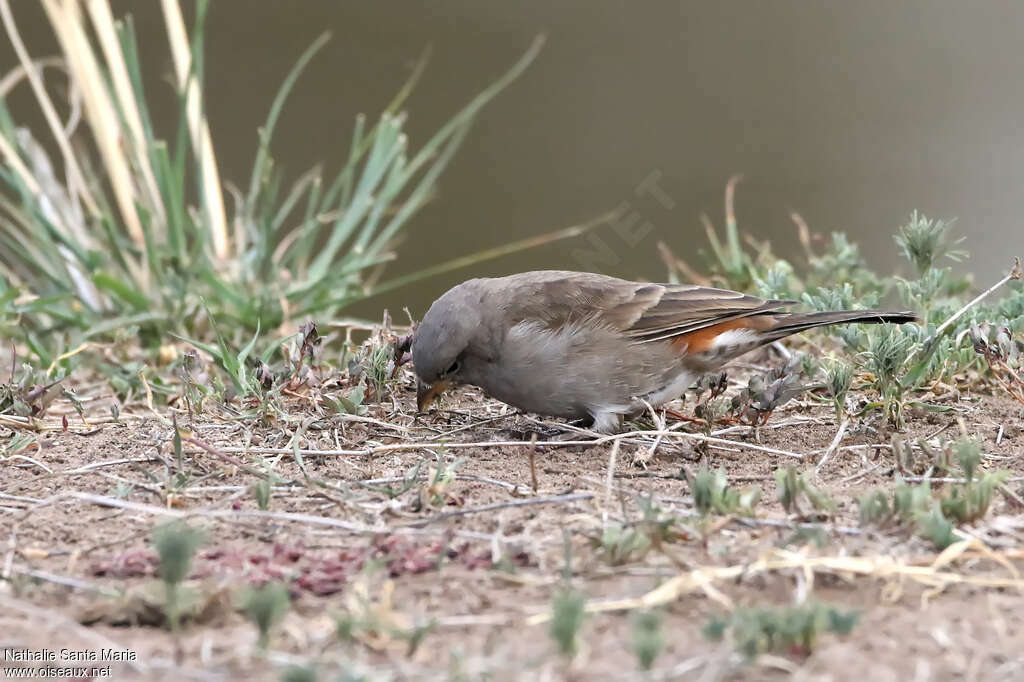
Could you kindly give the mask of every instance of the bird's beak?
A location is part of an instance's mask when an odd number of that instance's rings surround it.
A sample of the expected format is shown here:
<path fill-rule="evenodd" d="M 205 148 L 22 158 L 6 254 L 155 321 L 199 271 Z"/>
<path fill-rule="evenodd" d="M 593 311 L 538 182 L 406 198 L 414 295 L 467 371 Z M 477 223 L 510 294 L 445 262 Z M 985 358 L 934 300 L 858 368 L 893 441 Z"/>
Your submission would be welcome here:
<path fill-rule="evenodd" d="M 452 382 L 447 380 L 442 380 L 438 381 L 433 384 L 427 384 L 417 379 L 417 408 L 419 412 L 424 412 L 429 405 L 450 387 Z"/>

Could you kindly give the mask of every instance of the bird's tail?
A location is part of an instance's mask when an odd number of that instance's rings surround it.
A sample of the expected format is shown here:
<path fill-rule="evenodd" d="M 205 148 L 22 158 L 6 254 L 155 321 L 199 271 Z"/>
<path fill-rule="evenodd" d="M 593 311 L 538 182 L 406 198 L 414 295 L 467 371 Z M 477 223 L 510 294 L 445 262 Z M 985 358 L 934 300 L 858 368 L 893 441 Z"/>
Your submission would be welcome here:
<path fill-rule="evenodd" d="M 890 312 L 874 310 L 848 310 L 804 313 L 772 313 L 774 324 L 764 334 L 767 340 L 772 341 L 809 329 L 817 327 L 848 323 L 881 324 L 891 323 L 898 324 L 918 321 L 917 316 L 911 312 Z"/>

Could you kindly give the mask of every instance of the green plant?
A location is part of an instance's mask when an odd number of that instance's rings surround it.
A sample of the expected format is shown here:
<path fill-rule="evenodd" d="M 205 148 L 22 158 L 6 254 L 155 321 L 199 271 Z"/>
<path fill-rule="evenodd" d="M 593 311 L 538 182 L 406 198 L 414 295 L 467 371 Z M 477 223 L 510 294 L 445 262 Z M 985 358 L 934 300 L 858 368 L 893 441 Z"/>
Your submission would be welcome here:
<path fill-rule="evenodd" d="M 396 640 L 406 641 L 407 647 L 407 655 L 411 657 L 436 625 L 436 621 L 432 619 L 422 622 L 415 622 L 394 611 L 392 607 L 393 583 L 387 582 L 382 586 L 379 598 L 375 600 L 370 598 L 365 580 L 358 580 L 349 590 L 345 610 L 335 617 L 335 631 L 340 641 L 350 644 L 360 640 L 377 647 L 384 642 Z M 363 568 L 363 573 L 368 574 L 380 568 L 379 564 L 368 562 Z"/>
<path fill-rule="evenodd" d="M 15 433 L 5 442 L 0 445 L 0 461 L 16 454 L 28 448 L 37 442 L 38 438 L 34 435 L 29 433 Z"/>
<path fill-rule="evenodd" d="M 569 658 L 575 655 L 578 649 L 578 637 L 585 618 L 585 597 L 578 591 L 567 587 L 559 590 L 555 595 L 552 601 L 552 618 L 549 632 L 563 655 Z"/>
<path fill-rule="evenodd" d="M 731 404 L 729 400 L 721 396 L 728 387 L 728 377 L 726 372 L 701 375 L 690 389 L 694 396 L 695 404 L 693 412 L 695 417 L 702 420 L 705 434 L 710 435 L 714 425 L 717 421 L 729 415 L 731 408 Z"/>
<path fill-rule="evenodd" d="M 866 492 L 858 498 L 861 523 L 881 526 L 891 523 L 908 524 L 919 520 L 929 513 L 932 503 L 930 487 L 926 480 L 915 486 L 908 485 L 898 475 L 896 483 L 891 493 L 877 489 Z"/>
<path fill-rule="evenodd" d="M 931 511 L 919 519 L 919 532 L 921 536 L 931 541 L 938 550 L 943 550 L 955 542 L 954 526 L 944 515 L 939 506 L 934 506 Z"/>
<path fill-rule="evenodd" d="M 709 471 L 705 461 L 695 475 L 686 471 L 687 484 L 694 499 L 694 506 L 703 517 L 713 513 L 724 515 L 735 514 L 743 516 L 753 516 L 755 507 L 760 500 L 761 490 L 757 486 L 739 489 L 728 485 L 726 473 L 722 467 L 713 472 Z"/>
<path fill-rule="evenodd" d="M 908 486 L 899 478 L 894 492 L 892 511 L 901 522 L 910 523 L 920 518 L 922 512 L 927 511 L 931 505 L 931 491 L 928 481 L 923 481 L 915 486 Z"/>
<path fill-rule="evenodd" d="M 721 639 L 727 632 L 731 632 L 737 649 L 749 659 L 754 659 L 759 653 L 776 652 L 805 656 L 812 652 L 819 634 L 829 632 L 842 636 L 850 632 L 858 620 L 858 612 L 846 611 L 834 606 L 817 603 L 807 603 L 792 606 L 741 608 L 728 615 L 713 617 L 704 628 L 705 637 L 716 640 Z"/>
<path fill-rule="evenodd" d="M 197 350 L 193 348 L 189 348 L 182 353 L 175 364 L 175 372 L 181 381 L 182 396 L 190 417 L 203 413 L 204 400 L 215 392 L 208 386 L 209 378 L 205 372 L 202 361 Z"/>
<path fill-rule="evenodd" d="M 689 533 L 685 530 L 681 533 L 677 526 L 681 525 L 679 517 L 664 511 L 656 502 L 654 496 L 642 496 L 637 499 L 637 503 L 642 513 L 642 519 L 628 524 L 611 524 L 604 528 L 600 536 L 591 542 L 599 551 L 602 558 L 611 565 L 621 565 L 645 556 L 652 549 L 665 551 L 664 544 Z"/>
<path fill-rule="evenodd" d="M 171 629 L 176 632 L 180 626 L 181 584 L 188 576 L 194 555 L 202 540 L 202 533 L 182 520 L 174 520 L 156 527 L 153 532 L 153 542 L 159 557 L 159 575 L 165 586 L 165 609 Z"/>
<path fill-rule="evenodd" d="M 954 244 L 962 242 L 962 237 L 951 245 L 947 240 L 947 232 L 956 221 L 931 220 L 914 210 L 908 223 L 900 228 L 894 239 L 904 257 L 914 265 L 919 276 L 923 277 L 930 270 L 934 268 L 937 260 L 943 256 L 955 261 L 959 261 L 966 257 L 966 252 L 952 248 Z"/>
<path fill-rule="evenodd" d="M 393 345 L 378 334 L 371 338 L 369 342 L 362 347 L 358 358 L 359 368 L 366 379 L 367 385 L 375 401 L 379 402 L 384 400 L 387 388 L 392 378 L 394 349 Z"/>
<path fill-rule="evenodd" d="M 616 524 L 612 524 L 604 529 L 597 544 L 603 558 L 606 562 L 613 566 L 622 565 L 646 554 L 651 547 L 651 541 L 647 534 L 641 529 Z"/>
<path fill-rule="evenodd" d="M 871 272 L 862 256 L 858 245 L 851 242 L 845 233 L 832 232 L 828 246 L 822 255 L 815 254 L 810 247 L 810 234 L 805 236 L 805 247 L 807 251 L 809 271 L 807 275 L 808 287 L 832 286 L 839 282 L 856 290 L 860 296 L 877 296 L 883 294 L 886 288 L 886 282 Z M 871 307 L 873 303 L 865 302 L 865 307 Z"/>
<path fill-rule="evenodd" d="M 0 98 L 0 140 L 7 163 L 0 170 L 0 298 L 4 300 L 3 331 L 25 341 L 46 363 L 64 348 L 109 336 L 113 330 L 137 326 L 143 344 L 153 344 L 166 330 L 205 340 L 214 317 L 223 323 L 232 337 L 251 337 L 260 329 L 275 329 L 292 316 L 328 315 L 369 294 L 369 275 L 393 257 L 394 240 L 435 192 L 437 182 L 483 108 L 530 65 L 542 45 L 540 39 L 508 70 L 458 112 L 418 149 L 411 149 L 400 110 L 423 69 L 421 64 L 374 124 L 357 118 L 347 156 L 336 173 L 327 175 L 317 166 L 288 187 L 270 152 L 273 136 L 289 95 L 302 71 L 328 40 L 322 35 L 303 53 L 279 90 L 261 130 L 249 182 L 232 211 L 227 210 L 203 103 L 207 0 L 198 0 L 189 38 L 177 2 L 164 3 L 173 60 L 179 121 L 171 141 L 157 138 L 143 81 L 137 37 L 130 17 L 116 23 L 108 12 L 82 12 L 74 3 L 55 4 L 50 12 L 74 94 L 85 93 L 81 116 L 88 125 L 63 127 L 46 83 L 37 80 L 36 64 L 18 39 L 18 53 L 60 156 L 52 160 L 40 132 L 19 127 Z M 11 11 L 2 16 L 10 36 L 19 35 Z M 92 131 L 91 144 L 81 144 L 86 131 Z M 403 283 L 429 272 L 403 275 Z"/>
<path fill-rule="evenodd" d="M 807 256 L 807 268 L 804 273 L 772 255 L 768 246 L 746 238 L 754 253 L 742 245 L 733 207 L 737 178 L 732 178 L 726 188 L 726 223 L 723 237 L 704 219 L 711 253 L 709 264 L 710 277 L 702 276 L 659 244 L 672 281 L 679 281 L 681 273 L 697 283 L 717 283 L 769 297 L 799 298 L 807 305 L 818 310 L 877 308 L 894 284 L 904 304 L 919 313 L 923 323 L 871 328 L 861 325 L 837 325 L 822 332 L 839 338 L 847 350 L 857 353 L 857 360 L 848 386 L 844 370 L 827 378 L 835 391 L 832 399 L 851 389 L 858 375 L 868 374 L 879 399 L 868 403 L 861 414 L 880 409 L 894 426 L 902 427 L 907 405 L 935 410 L 935 406 L 909 396 L 950 380 L 977 362 L 962 338 L 970 323 L 992 318 L 1006 320 L 1012 329 L 1024 328 L 1024 287 L 1010 285 L 1011 295 L 995 306 L 978 305 L 994 288 L 964 306 L 963 294 L 970 288 L 970 278 L 954 276 L 950 268 L 939 266 L 941 259 L 958 260 L 966 255 L 948 235 L 953 221 L 935 221 L 915 212 L 896 234 L 897 246 L 914 268 L 915 276 L 908 279 L 871 272 L 856 247 L 844 234 L 834 232 L 823 254 L 812 249 L 812 234 L 799 216 L 793 215 Z M 770 410 L 748 410 L 741 394 L 729 406 L 713 398 L 699 402 L 694 413 L 704 420 L 706 431 L 714 420 L 768 418 Z M 1019 266 L 1007 277 L 1010 281 L 1022 277 Z M 842 419 L 837 401 L 837 418 Z"/>
<path fill-rule="evenodd" d="M 847 362 L 834 358 L 823 365 L 824 385 L 826 393 L 833 404 L 837 422 L 842 422 L 846 416 L 846 397 L 852 385 L 853 377 L 853 367 Z"/>
<path fill-rule="evenodd" d="M 659 612 L 652 610 L 634 611 L 630 616 L 631 632 L 631 648 L 637 659 L 639 667 L 643 670 L 651 670 L 655 660 L 664 647 L 664 637 L 661 630 L 661 616 Z"/>
<path fill-rule="evenodd" d="M 753 272 L 752 277 L 758 295 L 767 299 L 790 299 L 793 295 L 794 267 L 785 260 L 778 260 L 762 270 Z"/>
<path fill-rule="evenodd" d="M 287 612 L 290 606 L 290 596 L 286 586 L 276 582 L 268 582 L 260 587 L 247 589 L 242 598 L 242 607 L 248 617 L 257 627 L 259 634 L 258 642 L 260 649 L 266 649 L 269 643 L 269 637 L 271 629 Z"/>
<path fill-rule="evenodd" d="M 459 458 L 453 461 L 447 461 L 442 452 L 437 451 L 433 464 L 428 467 L 426 481 L 420 490 L 419 506 L 424 508 L 442 506 L 448 502 L 451 486 L 455 482 L 458 468 L 465 462 L 465 458 Z"/>
<path fill-rule="evenodd" d="M 237 352 L 231 349 L 229 343 L 221 333 L 212 315 L 209 320 L 214 332 L 218 344 L 214 345 L 179 337 L 183 341 L 190 343 L 213 357 L 221 369 L 225 371 L 232 382 L 236 395 L 245 396 L 257 391 L 262 387 L 262 383 L 250 374 L 250 369 L 247 361 L 258 339 L 260 330 L 258 321 L 255 335 Z"/>
<path fill-rule="evenodd" d="M 906 404 L 904 379 L 917 339 L 897 325 L 880 325 L 869 331 L 867 346 L 862 354 L 865 368 L 871 373 L 872 383 L 880 398 L 878 405 L 882 408 L 887 420 L 898 428 L 902 428 L 904 422 L 903 415 Z"/>
<path fill-rule="evenodd" d="M 878 306 L 879 295 L 872 291 L 862 292 L 855 289 L 851 283 L 828 280 L 828 284 L 818 286 L 802 294 L 801 298 L 804 304 L 816 310 L 824 311 L 848 309 L 871 308 Z M 848 351 L 858 351 L 863 349 L 865 335 L 863 325 L 839 325 L 827 329 L 826 333 L 838 337 Z"/>
<path fill-rule="evenodd" d="M 710 266 L 713 275 L 731 288 L 745 290 L 753 281 L 754 262 L 742 246 L 734 208 L 735 188 L 742 177 L 734 176 L 728 180 L 725 191 L 725 235 L 721 240 L 709 218 L 703 217 L 705 230 L 711 250 Z"/>
<path fill-rule="evenodd" d="M 335 411 L 341 414 L 347 414 L 360 416 L 367 414 L 367 408 L 364 403 L 366 396 L 366 391 L 362 384 L 359 384 L 342 394 L 335 396 L 332 406 Z"/>
<path fill-rule="evenodd" d="M 881 490 L 871 490 L 858 499 L 861 523 L 882 526 L 894 523 L 900 525 L 914 524 L 919 535 L 931 541 L 940 550 L 955 542 L 954 523 L 969 523 L 984 517 L 989 509 L 995 489 L 1002 485 L 1010 475 L 1007 471 L 980 472 L 981 452 L 979 443 L 973 439 L 965 437 L 944 445 L 936 454 L 933 466 L 949 469 L 949 463 L 955 461 L 963 478 L 963 482 L 954 482 L 944 494 L 934 499 L 927 479 L 916 486 L 909 486 L 899 476 L 891 493 Z M 894 450 L 909 451 L 909 447 L 894 442 Z"/>
<path fill-rule="evenodd" d="M 265 511 L 269 508 L 273 486 L 269 478 L 262 478 L 252 484 L 251 488 L 259 509 Z"/>
<path fill-rule="evenodd" d="M 728 386 L 727 373 L 701 375 L 690 390 L 695 396 L 694 416 L 701 420 L 704 431 L 709 436 L 714 424 L 722 421 L 746 423 L 755 426 L 764 425 L 775 410 L 799 395 L 810 387 L 803 385 L 804 367 L 810 363 L 806 354 L 796 354 L 786 364 L 762 373 L 753 374 L 748 380 L 747 386 L 732 398 L 721 397 Z"/>
<path fill-rule="evenodd" d="M 965 479 L 963 483 L 953 485 L 947 495 L 940 500 L 941 511 L 944 516 L 958 523 L 968 523 L 984 517 L 991 503 L 995 489 L 1003 484 L 1010 475 L 1007 471 L 984 472 L 979 475 L 981 460 L 981 450 L 978 441 L 968 438 L 962 438 L 951 444 L 954 454 Z"/>
<path fill-rule="evenodd" d="M 833 499 L 823 490 L 812 484 L 810 480 L 810 471 L 798 475 L 794 466 L 776 469 L 775 475 L 777 490 L 777 496 L 787 513 L 792 511 L 803 517 L 807 515 L 801 510 L 800 499 L 806 500 L 814 510 L 829 515 L 834 514 L 836 510 L 836 505 Z"/>
<path fill-rule="evenodd" d="M 318 678 L 317 670 L 313 665 L 305 666 L 292 665 L 287 667 L 281 674 L 281 682 L 316 682 Z"/>
<path fill-rule="evenodd" d="M 1020 281 L 1024 276 L 1024 272 L 1017 272 L 1022 276 L 1007 284 L 1008 293 L 994 307 L 993 313 L 990 320 L 1000 322 L 1008 328 L 1012 333 L 1017 334 L 1024 332 L 1024 281 Z"/>
<path fill-rule="evenodd" d="M 341 362 L 347 366 L 350 389 L 336 397 L 333 407 L 338 413 L 361 415 L 367 413 L 366 403 L 384 401 L 391 386 L 395 381 L 394 377 L 396 366 L 395 344 L 386 338 L 384 328 L 372 335 L 353 352 L 346 347 Z"/>

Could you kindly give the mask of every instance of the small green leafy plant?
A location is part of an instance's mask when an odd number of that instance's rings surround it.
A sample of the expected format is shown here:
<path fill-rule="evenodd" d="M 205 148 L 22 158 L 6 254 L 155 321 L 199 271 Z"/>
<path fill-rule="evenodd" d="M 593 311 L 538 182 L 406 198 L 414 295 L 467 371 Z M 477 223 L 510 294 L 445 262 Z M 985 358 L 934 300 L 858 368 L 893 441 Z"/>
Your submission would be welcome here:
<path fill-rule="evenodd" d="M 311 665 L 306 666 L 292 665 L 286 668 L 282 673 L 280 678 L 282 682 L 316 682 L 318 678 L 317 669 Z"/>
<path fill-rule="evenodd" d="M 945 517 L 940 506 L 934 506 L 929 513 L 920 518 L 918 525 L 919 533 L 922 537 L 931 541 L 937 550 L 944 550 L 956 541 L 955 528 L 954 524 Z"/>
<path fill-rule="evenodd" d="M 602 531 L 601 535 L 592 542 L 606 562 L 613 566 L 625 564 L 644 557 L 651 550 L 664 550 L 664 544 L 690 534 L 678 516 L 664 511 L 656 502 L 653 496 L 642 496 L 637 501 L 643 516 L 637 521 L 626 524 L 609 524 Z"/>
<path fill-rule="evenodd" d="M 463 457 L 448 462 L 441 450 L 436 453 L 434 462 L 427 469 L 426 483 L 421 487 L 417 508 L 427 508 L 443 506 L 449 502 L 451 494 L 451 487 L 455 483 L 459 467 L 466 461 Z"/>
<path fill-rule="evenodd" d="M 861 523 L 879 526 L 914 526 L 922 537 L 929 539 L 940 551 L 956 541 L 955 524 L 969 523 L 984 517 L 988 510 L 995 490 L 1004 483 L 1009 475 L 1006 471 L 980 472 L 981 450 L 977 440 L 965 437 L 945 445 L 936 455 L 937 464 L 945 469 L 944 463 L 955 460 L 964 481 L 950 484 L 945 493 L 934 499 L 927 479 L 915 486 L 907 485 L 899 476 L 891 493 L 878 489 L 867 492 L 858 499 Z M 955 473 L 950 467 L 948 473 Z"/>
<path fill-rule="evenodd" d="M 258 322 L 254 336 L 237 352 L 232 349 L 211 316 L 210 321 L 217 341 L 216 345 L 201 342 L 182 338 L 182 340 L 190 343 L 213 357 L 220 368 L 227 374 L 231 381 L 236 395 L 243 397 L 259 391 L 262 387 L 262 381 L 257 379 L 252 373 L 248 360 L 258 340 L 260 331 Z"/>
<path fill-rule="evenodd" d="M 725 471 L 722 467 L 712 472 L 704 462 L 694 475 L 686 471 L 687 484 L 694 499 L 694 506 L 703 517 L 713 514 L 726 515 L 754 516 L 755 508 L 761 497 L 761 489 L 755 486 L 739 489 L 729 485 Z"/>
<path fill-rule="evenodd" d="M 853 382 L 853 367 L 848 363 L 842 360 L 834 358 L 822 365 L 822 371 L 824 379 L 824 389 L 833 406 L 837 422 L 842 422 L 847 416 L 846 399 Z"/>
<path fill-rule="evenodd" d="M 202 541 L 202 533 L 182 520 L 174 520 L 156 527 L 153 532 L 153 542 L 159 557 L 159 575 L 165 586 L 165 610 L 172 632 L 180 629 L 181 598 L 182 583 L 188 576 L 193 558 Z"/>
<path fill-rule="evenodd" d="M 252 484 L 251 488 L 254 497 L 260 510 L 265 511 L 269 509 L 273 486 L 271 482 L 268 478 L 262 478 Z"/>
<path fill-rule="evenodd" d="M 932 498 L 929 484 L 925 481 L 915 486 L 908 485 L 898 476 L 896 483 L 891 492 L 877 489 L 866 492 L 858 498 L 858 504 L 861 523 L 883 527 L 889 525 L 910 524 L 924 517 L 932 507 Z"/>
<path fill-rule="evenodd" d="M 258 644 L 260 649 L 264 650 L 268 647 L 271 628 L 284 617 L 290 606 L 290 596 L 286 586 L 277 582 L 269 582 L 259 587 L 250 588 L 245 591 L 242 598 L 242 608 L 248 618 L 256 625 L 259 635 Z"/>
<path fill-rule="evenodd" d="M 654 610 L 634 611 L 630 617 L 630 645 L 641 670 L 650 670 L 665 644 L 662 628 L 662 621 L 661 614 Z"/>
<path fill-rule="evenodd" d="M 939 551 L 944 549 L 955 541 L 954 526 L 943 514 L 940 505 L 933 500 L 928 482 L 923 482 L 916 486 L 910 486 L 899 479 L 891 493 L 881 490 L 869 491 L 858 498 L 861 523 L 884 527 L 893 525 L 914 527 L 920 536 L 931 541 Z"/>
<path fill-rule="evenodd" d="M 850 632 L 858 620 L 858 613 L 815 602 L 793 606 L 741 608 L 727 615 L 713 617 L 704 628 L 704 635 L 710 639 L 719 640 L 730 632 L 738 650 L 752 661 L 758 654 L 772 652 L 805 657 L 812 652 L 818 637 L 823 633 L 832 633 L 842 636 Z"/>
<path fill-rule="evenodd" d="M 905 395 L 906 388 L 903 381 L 916 341 L 915 337 L 904 331 L 898 325 L 879 325 L 871 330 L 868 334 L 867 346 L 862 354 L 865 369 L 870 373 L 872 384 L 880 397 L 877 406 L 881 408 L 889 422 L 901 429 L 904 423 Z"/>
<path fill-rule="evenodd" d="M 1004 484 L 1009 475 L 1009 471 L 981 471 L 981 446 L 976 440 L 964 437 L 954 442 L 951 447 L 964 478 L 964 482 L 951 485 L 948 493 L 940 500 L 941 510 L 944 516 L 958 523 L 969 523 L 984 517 L 989 509 L 995 489 Z"/>
<path fill-rule="evenodd" d="M 741 178 L 740 176 L 734 176 L 728 180 L 725 191 L 725 222 L 724 237 L 720 239 L 718 233 L 711 222 L 706 216 L 702 217 L 708 242 L 711 248 L 711 252 L 709 260 L 712 276 L 731 288 L 745 290 L 753 283 L 756 270 L 754 261 L 742 246 L 734 207 L 735 189 Z"/>
<path fill-rule="evenodd" d="M 577 653 L 579 646 L 579 634 L 585 619 L 585 599 L 582 593 L 569 587 L 559 588 L 552 600 L 552 618 L 550 623 L 549 634 L 555 642 L 561 654 L 567 658 L 572 658 Z"/>
<path fill-rule="evenodd" d="M 806 472 L 798 474 L 794 465 L 777 469 L 775 475 L 778 499 L 787 513 L 793 512 L 804 519 L 808 517 L 801 500 L 805 501 L 815 511 L 828 516 L 834 514 L 836 510 L 836 503 L 828 493 L 814 485 L 811 481 L 811 472 Z"/>
<path fill-rule="evenodd" d="M 603 559 L 609 564 L 613 566 L 623 565 L 643 556 L 650 550 L 652 544 L 650 538 L 642 529 L 618 524 L 611 524 L 603 530 L 597 544 Z"/>
<path fill-rule="evenodd" d="M 908 223 L 900 228 L 894 239 L 904 257 L 914 265 L 919 275 L 923 275 L 936 267 L 936 261 L 943 257 L 958 262 L 967 256 L 966 252 L 953 248 L 954 244 L 962 242 L 962 237 L 952 244 L 948 240 L 948 231 L 956 221 L 931 220 L 914 210 Z"/>

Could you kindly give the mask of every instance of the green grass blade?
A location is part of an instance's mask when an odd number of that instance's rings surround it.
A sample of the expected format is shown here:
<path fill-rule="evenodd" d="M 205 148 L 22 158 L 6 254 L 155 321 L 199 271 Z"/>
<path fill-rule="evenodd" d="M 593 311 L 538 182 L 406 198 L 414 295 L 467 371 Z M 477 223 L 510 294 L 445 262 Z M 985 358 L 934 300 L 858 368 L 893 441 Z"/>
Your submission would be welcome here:
<path fill-rule="evenodd" d="M 260 141 L 250 180 L 249 189 L 246 199 L 246 207 L 245 214 L 251 217 L 254 206 L 259 194 L 259 185 L 265 173 L 265 166 L 268 158 L 269 146 L 274 130 L 286 100 L 298 78 L 315 55 L 330 40 L 330 34 L 325 32 L 320 36 L 304 51 L 283 82 L 273 102 L 266 121 L 259 134 Z"/>
<path fill-rule="evenodd" d="M 373 254 L 384 248 L 389 240 L 402 228 L 406 221 L 424 205 L 431 195 L 439 175 L 445 169 L 471 128 L 468 120 L 466 125 L 455 128 L 453 134 L 410 195 L 403 203 L 395 215 L 376 238 L 373 243 L 367 251 Z"/>
<path fill-rule="evenodd" d="M 134 315 L 121 316 L 102 321 L 90 327 L 83 335 L 83 339 L 89 339 L 101 337 L 115 330 L 130 326 L 151 323 L 158 324 L 162 322 L 166 319 L 164 314 L 159 312 L 147 312 Z"/>
<path fill-rule="evenodd" d="M 321 174 L 321 168 L 316 166 L 305 173 L 294 183 L 277 210 L 270 223 L 270 233 L 277 233 L 282 227 L 285 221 L 302 198 L 312 191 L 313 185 L 319 181 Z"/>
<path fill-rule="evenodd" d="M 255 346 L 260 334 L 260 323 L 258 320 L 255 334 L 246 346 L 238 353 L 237 358 L 238 366 L 243 367 L 250 353 Z"/>
<path fill-rule="evenodd" d="M 282 254 L 282 263 L 295 273 L 298 279 L 302 280 L 306 279 L 312 251 L 315 244 L 315 239 L 319 232 L 320 223 L 317 210 L 323 187 L 321 176 L 317 176 L 313 182 L 307 199 L 307 203 L 302 223 L 297 229 L 298 233 L 292 246 Z"/>
<path fill-rule="evenodd" d="M 364 114 L 358 114 L 355 121 L 353 134 L 348 159 L 345 166 L 340 172 L 335 183 L 331 187 L 325 195 L 321 209 L 322 211 L 327 210 L 334 205 L 335 191 L 341 191 L 341 198 L 337 205 L 345 207 L 349 206 L 351 202 L 352 185 L 358 162 L 369 147 L 368 141 L 376 135 L 376 126 L 369 136 L 364 136 L 366 118 Z"/>
<path fill-rule="evenodd" d="M 101 272 L 94 275 L 92 279 L 95 285 L 101 290 L 112 294 L 122 301 L 129 304 L 132 308 L 146 310 L 149 306 L 149 302 L 148 298 L 130 283 L 123 282 L 106 273 Z"/>
<path fill-rule="evenodd" d="M 324 277 L 336 259 L 337 252 L 348 239 L 358 225 L 372 210 L 377 200 L 374 196 L 378 186 L 397 157 L 405 147 L 404 137 L 401 133 L 401 120 L 385 114 L 382 118 L 373 147 L 371 149 L 350 205 L 346 208 L 335 224 L 326 244 L 314 261 L 309 274 L 310 279 L 316 281 Z"/>

